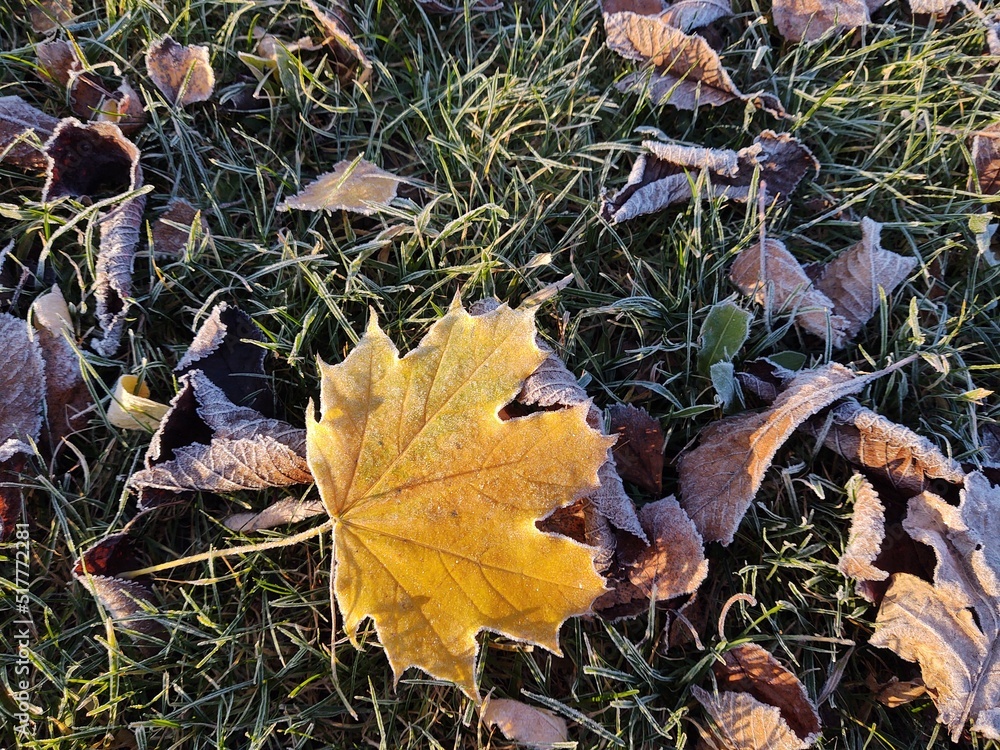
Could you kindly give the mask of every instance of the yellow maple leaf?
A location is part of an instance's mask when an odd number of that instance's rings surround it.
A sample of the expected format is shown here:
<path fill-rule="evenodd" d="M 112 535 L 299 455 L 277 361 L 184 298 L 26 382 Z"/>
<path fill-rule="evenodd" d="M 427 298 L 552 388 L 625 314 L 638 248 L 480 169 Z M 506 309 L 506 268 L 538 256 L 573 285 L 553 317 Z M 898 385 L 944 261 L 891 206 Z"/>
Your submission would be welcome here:
<path fill-rule="evenodd" d="M 339 366 L 322 365 L 321 418 L 307 414 L 308 462 L 334 526 L 336 565 L 334 588 L 346 631 L 354 645 L 361 620 L 371 617 L 396 678 L 410 665 L 457 684 L 471 697 L 479 699 L 474 669 L 478 631 L 485 629 L 559 652 L 558 630 L 567 617 L 588 613 L 594 600 L 607 589 L 594 564 L 594 550 L 565 537 L 539 532 L 534 522 L 598 487 L 597 472 L 612 441 L 586 425 L 587 404 L 502 422 L 497 414 L 546 356 L 535 344 L 534 312 L 501 308 L 473 317 L 457 303 L 433 325 L 417 349 L 402 357 L 374 319 L 361 341 Z"/>

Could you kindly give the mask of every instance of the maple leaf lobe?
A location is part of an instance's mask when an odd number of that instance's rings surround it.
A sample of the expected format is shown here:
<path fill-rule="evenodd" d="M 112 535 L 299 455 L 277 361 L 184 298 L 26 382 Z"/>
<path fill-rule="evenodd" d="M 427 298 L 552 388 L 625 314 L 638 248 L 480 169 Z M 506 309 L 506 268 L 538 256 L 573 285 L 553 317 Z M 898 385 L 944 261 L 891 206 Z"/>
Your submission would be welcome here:
<path fill-rule="evenodd" d="M 607 589 L 594 564 L 595 550 L 565 537 L 539 531 L 534 523 L 598 487 L 597 473 L 613 440 L 587 426 L 588 403 L 502 422 L 498 414 L 547 355 L 535 344 L 534 312 L 500 307 L 489 313 L 472 317 L 457 302 L 429 331 L 417 348 L 403 357 L 374 320 L 355 349 L 337 366 L 322 365 L 320 418 L 307 414 L 307 451 L 309 464 L 328 512 L 335 521 L 335 593 L 348 635 L 354 640 L 362 620 L 371 616 L 396 678 L 410 665 L 456 684 L 478 699 L 474 670 L 478 631 L 486 629 L 559 652 L 558 630 L 566 618 L 590 612 L 593 601 Z"/>

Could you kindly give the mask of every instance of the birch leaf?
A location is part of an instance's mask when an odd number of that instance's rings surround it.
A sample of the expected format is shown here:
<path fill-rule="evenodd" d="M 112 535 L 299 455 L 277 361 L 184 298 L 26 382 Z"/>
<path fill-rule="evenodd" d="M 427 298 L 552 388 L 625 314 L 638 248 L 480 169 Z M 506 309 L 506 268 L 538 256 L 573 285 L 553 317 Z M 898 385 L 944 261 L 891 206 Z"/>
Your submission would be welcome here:
<path fill-rule="evenodd" d="M 473 317 L 456 303 L 430 330 L 416 349 L 400 360 L 396 348 L 373 320 L 361 341 L 339 366 L 322 365 L 320 418 L 307 413 L 308 459 L 321 496 L 335 524 L 336 573 L 334 587 L 347 635 L 356 643 L 360 621 L 371 617 L 396 678 L 410 665 L 457 684 L 468 696 L 479 697 L 474 668 L 478 631 L 486 629 L 559 652 L 558 630 L 566 618 L 591 612 L 594 600 L 606 590 L 595 568 L 595 551 L 572 540 L 538 531 L 536 521 L 594 490 L 611 441 L 587 425 L 588 404 L 502 421 L 498 414 L 547 355 L 536 346 L 533 311 L 505 307 Z"/>
<path fill-rule="evenodd" d="M 978 472 L 968 474 L 958 508 L 927 492 L 911 500 L 903 528 L 916 540 L 933 548 L 937 558 L 933 584 L 903 572 L 893 576 L 878 614 L 871 645 L 890 649 L 907 661 L 919 663 L 924 684 L 938 709 L 938 721 L 947 726 L 952 740 L 957 743 L 970 720 L 974 731 L 989 739 L 1000 740 L 1000 552 L 1000 491 Z"/>
<path fill-rule="evenodd" d="M 794 310 L 796 324 L 806 331 L 824 340 L 829 339 L 834 348 L 843 347 L 847 340 L 851 321 L 836 312 L 833 301 L 814 286 L 799 263 L 780 241 L 767 238 L 764 243 L 758 243 L 742 251 L 737 257 L 730 270 L 730 279 L 745 294 L 752 295 L 755 301 L 770 311 Z"/>
<path fill-rule="evenodd" d="M 215 82 L 215 76 L 209 60 L 209 49 L 205 46 L 195 45 L 181 46 L 169 34 L 150 44 L 145 56 L 147 74 L 169 103 L 182 108 L 192 103 L 207 101 L 213 93 Z"/>
<path fill-rule="evenodd" d="M 960 485 L 966 474 L 957 462 L 945 456 L 933 443 L 904 426 L 899 425 L 849 399 L 831 410 L 828 422 L 817 417 L 802 427 L 810 434 L 824 434 L 824 445 L 838 453 L 852 463 L 888 480 L 894 487 L 910 497 L 927 489 L 931 479 L 940 479 Z"/>
<path fill-rule="evenodd" d="M 766 411 L 727 418 L 708 426 L 701 434 L 698 447 L 684 455 L 679 462 L 681 503 L 706 541 L 721 541 L 725 546 L 732 542 L 738 525 L 753 499 L 774 456 L 795 429 L 811 416 L 840 398 L 856 393 L 869 383 L 895 369 L 898 365 L 863 376 L 855 376 L 852 371 L 835 362 L 821 368 L 798 374 Z"/>
<path fill-rule="evenodd" d="M 322 175 L 305 187 L 302 191 L 288 199 L 278 206 L 278 211 L 298 210 L 334 212 L 344 210 L 370 216 L 387 207 L 396 196 L 401 179 L 363 159 L 352 161 L 345 160 L 337 163 L 332 172 Z"/>
<path fill-rule="evenodd" d="M 546 750 L 558 743 L 568 742 L 568 728 L 565 720 L 548 710 L 537 708 L 515 700 L 491 698 L 486 704 L 482 713 L 482 719 L 487 725 L 498 727 L 506 738 L 524 746 Z"/>
<path fill-rule="evenodd" d="M 853 338 L 878 310 L 880 302 L 880 288 L 887 295 L 891 294 L 913 271 L 917 264 L 916 258 L 902 256 L 884 249 L 880 245 L 881 225 L 866 217 L 861 222 L 862 240 L 844 252 L 824 267 L 823 272 L 814 286 L 833 302 L 835 312 L 846 320 L 845 335 L 848 340 Z"/>
<path fill-rule="evenodd" d="M 717 54 L 703 37 L 696 34 L 687 34 L 663 16 L 651 16 L 628 12 L 604 14 L 607 47 L 624 57 L 649 64 L 653 73 L 633 73 L 616 85 L 620 90 L 643 91 L 647 86 L 651 97 L 657 105 L 670 104 L 680 109 L 692 110 L 701 105 L 717 106 L 736 100 L 750 102 L 779 117 L 785 115 L 784 110 L 777 98 L 768 94 L 744 94 L 736 87 Z"/>
<path fill-rule="evenodd" d="M 809 172 L 818 170 L 818 164 L 810 151 L 795 138 L 768 130 L 761 133 L 749 147 L 736 151 L 687 146 L 671 142 L 645 141 L 642 146 L 647 151 L 636 160 L 625 187 L 609 198 L 602 194 L 601 216 L 614 224 L 661 210 L 674 203 L 688 200 L 696 195 L 700 198 L 724 198 L 744 202 L 750 197 L 755 175 L 759 169 L 760 186 L 766 202 L 786 198 Z"/>

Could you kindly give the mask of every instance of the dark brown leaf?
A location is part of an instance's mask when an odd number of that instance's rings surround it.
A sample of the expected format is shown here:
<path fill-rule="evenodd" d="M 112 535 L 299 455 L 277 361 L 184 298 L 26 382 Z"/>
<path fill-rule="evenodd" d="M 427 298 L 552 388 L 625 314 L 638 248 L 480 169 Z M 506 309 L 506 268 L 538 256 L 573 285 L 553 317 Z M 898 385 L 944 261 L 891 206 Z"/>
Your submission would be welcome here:
<path fill-rule="evenodd" d="M 737 152 L 688 146 L 667 142 L 647 141 L 642 144 L 648 153 L 640 155 L 632 169 L 626 186 L 611 197 L 602 197 L 601 216 L 614 224 L 661 210 L 673 203 L 689 200 L 696 195 L 700 198 L 725 198 L 743 202 L 749 198 L 757 170 L 766 202 L 786 198 L 809 172 L 818 170 L 818 164 L 809 150 L 793 137 L 764 130 L 755 140 L 753 145 Z"/>
<path fill-rule="evenodd" d="M 145 60 L 148 75 L 169 103 L 182 107 L 192 103 L 207 101 L 213 93 L 215 82 L 215 76 L 209 60 L 209 51 L 207 47 L 196 45 L 181 46 L 171 36 L 167 35 L 151 43 L 146 53 Z"/>
<path fill-rule="evenodd" d="M 74 17 L 72 0 L 28 0 L 27 5 L 32 29 L 37 33 L 46 33 L 71 22 Z"/>
<path fill-rule="evenodd" d="M 11 438 L 0 443 L 0 542 L 5 542 L 13 537 L 17 524 L 21 519 L 23 504 L 22 490 L 18 476 L 26 467 L 28 458 L 33 452 L 30 446 L 19 440 Z"/>
<path fill-rule="evenodd" d="M 773 20 L 783 38 L 792 42 L 807 42 L 816 41 L 830 30 L 847 31 L 866 26 L 870 23 L 870 13 L 882 5 L 885 0 L 823 0 L 775 0 L 772 7 Z"/>
<path fill-rule="evenodd" d="M 44 148 L 48 161 L 48 178 L 42 193 L 43 202 L 63 197 L 91 197 L 103 192 L 118 193 L 134 190 L 142 186 L 142 176 L 139 164 L 140 153 L 137 147 L 124 136 L 117 125 L 105 121 L 85 124 L 74 118 L 66 118 L 59 122 Z"/>
<path fill-rule="evenodd" d="M 367 86 L 372 75 L 372 65 L 364 51 L 352 37 L 353 27 L 346 8 L 335 0 L 333 12 L 324 10 L 313 0 L 303 0 L 303 4 L 312 12 L 326 36 L 324 40 L 333 54 L 341 81 L 346 82 L 356 78 L 359 86 Z"/>
<path fill-rule="evenodd" d="M 69 86 L 71 73 L 82 69 L 84 64 L 78 53 L 77 48 L 70 42 L 63 40 L 50 40 L 37 44 L 36 51 L 40 70 L 45 79 L 64 89 Z"/>
<path fill-rule="evenodd" d="M 607 408 L 609 424 L 609 434 L 618 435 L 618 440 L 613 449 L 616 467 L 623 480 L 631 482 L 644 491 L 657 496 L 662 491 L 663 451 L 665 437 L 659 422 L 651 417 L 647 411 L 626 404 L 615 404 Z"/>
<path fill-rule="evenodd" d="M 45 388 L 44 360 L 37 340 L 31 337 L 25 321 L 6 313 L 0 313 L 0 350 L 4 352 L 3 366 L 0 371 L 0 446 L 13 439 L 29 442 L 37 440 L 41 430 Z"/>
<path fill-rule="evenodd" d="M 170 202 L 165 212 L 154 222 L 152 230 L 153 252 L 157 257 L 177 258 L 183 256 L 189 242 L 196 243 L 208 233 L 200 212 L 184 199 L 176 198 Z"/>
<path fill-rule="evenodd" d="M 34 144 L 49 137 L 57 127 L 59 121 L 27 103 L 19 96 L 2 96 L 0 100 L 0 162 L 8 163 L 18 167 L 32 169 L 45 167 L 48 163 L 43 150 Z"/>
<path fill-rule="evenodd" d="M 1000 194 L 1000 124 L 995 124 L 977 133 L 972 140 L 972 159 L 975 172 L 975 182 L 981 194 L 989 196 Z M 969 189 L 975 189 L 973 185 Z"/>
<path fill-rule="evenodd" d="M 92 342 L 94 349 L 103 356 L 112 357 L 118 349 L 131 306 L 133 272 L 135 256 L 141 234 L 142 220 L 146 203 L 146 195 L 138 195 L 125 201 L 110 211 L 100 222 L 101 239 L 96 265 L 95 295 L 97 299 L 97 317 L 104 334 L 102 339 Z"/>

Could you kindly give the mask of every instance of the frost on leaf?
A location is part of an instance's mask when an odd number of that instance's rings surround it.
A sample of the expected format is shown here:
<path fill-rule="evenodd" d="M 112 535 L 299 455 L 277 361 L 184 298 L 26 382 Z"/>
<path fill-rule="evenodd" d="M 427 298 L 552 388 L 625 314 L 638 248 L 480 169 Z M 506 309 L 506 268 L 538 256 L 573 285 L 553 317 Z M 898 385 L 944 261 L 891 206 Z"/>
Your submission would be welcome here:
<path fill-rule="evenodd" d="M 117 193 L 134 190 L 142 186 L 139 149 L 125 137 L 117 125 L 105 122 L 85 124 L 73 117 L 60 120 L 44 149 L 48 160 L 48 178 L 42 192 L 43 202 L 63 197 L 92 197 L 101 193 Z"/>
<path fill-rule="evenodd" d="M 642 491 L 657 495 L 661 494 L 662 486 L 664 433 L 658 421 L 652 418 L 646 410 L 626 404 L 616 404 L 606 408 L 610 434 L 617 435 L 618 439 L 613 449 L 615 464 L 619 474 L 623 479 L 637 485 Z"/>
<path fill-rule="evenodd" d="M 835 348 L 841 347 L 846 343 L 849 320 L 834 312 L 834 304 L 824 293 L 813 287 L 812 282 L 798 262 L 780 241 L 769 238 L 742 251 L 737 257 L 730 270 L 730 278 L 740 291 L 751 296 L 770 312 L 794 310 L 796 323 L 804 330 L 825 340 L 829 339 Z"/>
<path fill-rule="evenodd" d="M 642 143 L 647 152 L 639 156 L 632 169 L 626 186 L 610 197 L 602 196 L 601 216 L 614 224 L 661 210 L 674 203 L 688 200 L 695 196 L 709 198 L 724 198 L 744 202 L 750 197 L 755 175 L 759 170 L 760 184 L 766 202 L 786 198 L 809 172 L 818 171 L 818 164 L 810 151 L 796 139 L 788 135 L 765 131 L 757 137 L 752 145 L 739 151 L 688 146 L 670 142 L 648 141 Z"/>
<path fill-rule="evenodd" d="M 709 425 L 700 435 L 698 447 L 683 455 L 679 463 L 681 503 L 706 541 L 721 541 L 725 546 L 732 542 L 737 528 L 760 486 L 766 471 L 778 450 L 798 427 L 810 417 L 839 399 L 858 392 L 873 380 L 891 371 L 893 367 L 860 377 L 841 365 L 832 363 L 818 369 L 802 372 L 789 381 L 786 388 L 766 411 L 731 417 Z"/>
<path fill-rule="evenodd" d="M 37 33 L 46 33 L 71 22 L 74 17 L 74 13 L 72 0 L 28 0 L 27 5 L 32 29 Z"/>
<path fill-rule="evenodd" d="M 485 704 L 482 713 L 482 719 L 487 725 L 497 727 L 507 739 L 527 747 L 546 750 L 557 743 L 564 743 L 568 741 L 568 728 L 565 720 L 548 710 L 537 708 L 515 700 L 492 698 Z"/>
<path fill-rule="evenodd" d="M 650 599 L 664 601 L 695 592 L 707 576 L 708 566 L 701 537 L 691 520 L 675 499 L 671 496 L 641 507 L 639 518 L 649 543 L 645 544 L 637 538 L 619 534 L 613 564 L 608 573 L 610 590 L 595 602 L 595 608 L 604 618 L 615 619 L 635 616 L 648 610 Z"/>
<path fill-rule="evenodd" d="M 932 584 L 906 572 L 894 575 L 879 611 L 871 645 L 888 648 L 907 661 L 919 663 L 923 680 L 939 712 L 937 719 L 948 727 L 952 741 L 958 741 L 970 720 L 973 730 L 992 740 L 1000 739 L 1000 532 L 1000 491 L 978 472 L 968 474 L 958 508 L 928 491 L 910 501 L 904 528 L 913 539 L 934 549 L 937 561 Z"/>
<path fill-rule="evenodd" d="M 182 107 L 192 103 L 206 101 L 210 98 L 214 90 L 215 78 L 209 59 L 209 49 L 205 46 L 194 45 L 184 46 L 177 43 L 171 36 L 167 35 L 153 42 L 146 51 L 145 62 L 148 75 L 169 103 Z"/>
<path fill-rule="evenodd" d="M 846 576 L 857 579 L 861 582 L 885 580 L 889 576 L 887 572 L 873 565 L 880 552 L 885 536 L 885 509 L 876 490 L 864 476 L 856 473 L 849 481 L 846 488 L 849 497 L 853 498 L 853 512 L 847 547 L 837 563 L 838 570 Z M 864 594 L 864 589 L 859 585 L 859 593 Z"/>
<path fill-rule="evenodd" d="M 84 64 L 73 44 L 64 40 L 49 40 L 38 44 L 35 49 L 40 71 L 44 79 L 64 88 L 68 86 L 71 73 L 82 69 Z"/>
<path fill-rule="evenodd" d="M 299 522 L 326 513 L 326 509 L 321 500 L 317 499 L 309 500 L 301 500 L 297 498 L 285 498 L 276 502 L 259 512 L 250 512 L 234 514 L 224 519 L 224 525 L 231 530 L 243 533 L 250 533 L 256 531 Z"/>
<path fill-rule="evenodd" d="M 18 167 L 32 169 L 46 167 L 47 161 L 44 152 L 38 145 L 52 134 L 58 124 L 58 120 L 30 105 L 18 96 L 2 96 L 0 100 L 0 162 L 11 164 Z"/>
<path fill-rule="evenodd" d="M 816 288 L 832 301 L 837 314 L 847 320 L 845 334 L 848 339 L 852 339 L 878 310 L 880 302 L 880 290 L 888 295 L 913 272 L 918 263 L 916 258 L 902 256 L 882 248 L 880 244 L 881 224 L 864 217 L 861 222 L 862 239 L 825 266 L 821 275 L 816 282 Z"/>
<path fill-rule="evenodd" d="M 1000 194 L 1000 125 L 993 125 L 977 133 L 972 140 L 972 159 L 975 172 L 975 183 L 972 188 L 978 187 L 978 191 L 984 195 L 990 196 Z"/>
<path fill-rule="evenodd" d="M 131 306 L 133 270 L 136 252 L 140 239 L 142 220 L 146 203 L 146 194 L 127 199 L 106 214 L 100 221 L 100 244 L 96 265 L 95 295 L 97 299 L 97 316 L 104 333 L 102 338 L 93 342 L 94 350 L 104 356 L 112 357 L 119 347 Z"/>
<path fill-rule="evenodd" d="M 631 12 L 604 13 L 604 21 L 608 47 L 620 55 L 650 65 L 651 71 L 630 74 L 617 85 L 620 90 L 641 92 L 647 89 L 656 105 L 671 104 L 679 109 L 692 110 L 701 105 L 718 106 L 734 100 L 749 102 L 779 117 L 786 113 L 777 98 L 768 94 L 744 94 L 735 85 L 715 51 L 701 35 L 686 33 L 671 23 L 684 20 L 679 13 L 673 20 L 668 11 L 662 16 L 643 15 Z"/>
<path fill-rule="evenodd" d="M 42 412 L 45 390 L 44 364 L 41 350 L 36 339 L 30 337 L 26 322 L 7 313 L 0 313 L 0 349 L 4 354 L 4 366 L 0 370 L 0 426 L 0 446 L 10 439 L 25 441 L 38 439 L 42 424 Z"/>
<path fill-rule="evenodd" d="M 722 662 L 713 667 L 719 691 L 714 695 L 694 685 L 691 692 L 714 720 L 718 738 L 726 750 L 805 750 L 819 738 L 821 728 L 818 713 L 800 681 L 763 648 L 754 644 L 743 644 L 725 653 Z"/>
<path fill-rule="evenodd" d="M 792 42 L 815 42 L 830 30 L 847 31 L 866 26 L 870 23 L 870 14 L 883 5 L 886 0 L 775 0 L 772 9 L 773 20 L 783 38 Z"/>
<path fill-rule="evenodd" d="M 594 490 L 611 441 L 586 424 L 587 404 L 502 421 L 497 412 L 517 395 L 523 382 L 547 356 L 535 344 L 534 312 L 504 307 L 473 317 L 456 303 L 429 331 L 417 348 L 402 358 L 374 320 L 362 340 L 339 366 L 322 365 L 320 420 L 307 412 L 308 460 L 322 498 L 335 524 L 336 573 L 334 587 L 347 634 L 355 641 L 361 620 L 371 617 L 396 678 L 410 665 L 457 684 L 469 695 L 478 698 L 474 667 L 478 631 L 489 630 L 559 652 L 558 630 L 568 617 L 589 613 L 605 586 L 594 565 L 595 550 L 572 540 L 538 531 L 536 522 Z"/>
<path fill-rule="evenodd" d="M 182 257 L 189 243 L 196 243 L 207 234 L 207 228 L 200 212 L 184 199 L 178 198 L 170 202 L 166 210 L 154 223 L 152 228 L 153 252 L 157 257 L 176 258 Z"/>
<path fill-rule="evenodd" d="M 371 216 L 386 208 L 396 196 L 401 179 L 363 159 L 351 161 L 345 160 L 336 164 L 332 172 L 320 176 L 301 191 L 278 206 L 279 211 L 298 210 L 334 212 L 344 210 Z"/>
<path fill-rule="evenodd" d="M 895 488 L 908 496 L 913 496 L 927 489 L 932 479 L 940 479 L 957 484 L 963 483 L 965 473 L 959 463 L 945 456 L 933 443 L 904 426 L 897 424 L 852 400 L 848 400 L 832 409 L 827 419 L 815 418 L 802 427 L 807 433 L 823 436 L 823 444 L 856 465 L 877 476 L 884 478 Z"/>
<path fill-rule="evenodd" d="M 303 4 L 311 11 L 326 35 L 325 40 L 334 56 L 336 67 L 342 84 L 356 77 L 359 85 L 366 86 L 372 77 L 372 64 L 363 50 L 352 37 L 353 25 L 347 13 L 346 5 L 334 0 L 334 11 L 325 11 L 313 0 L 303 0 Z M 356 72 L 359 66 L 361 72 Z"/>

